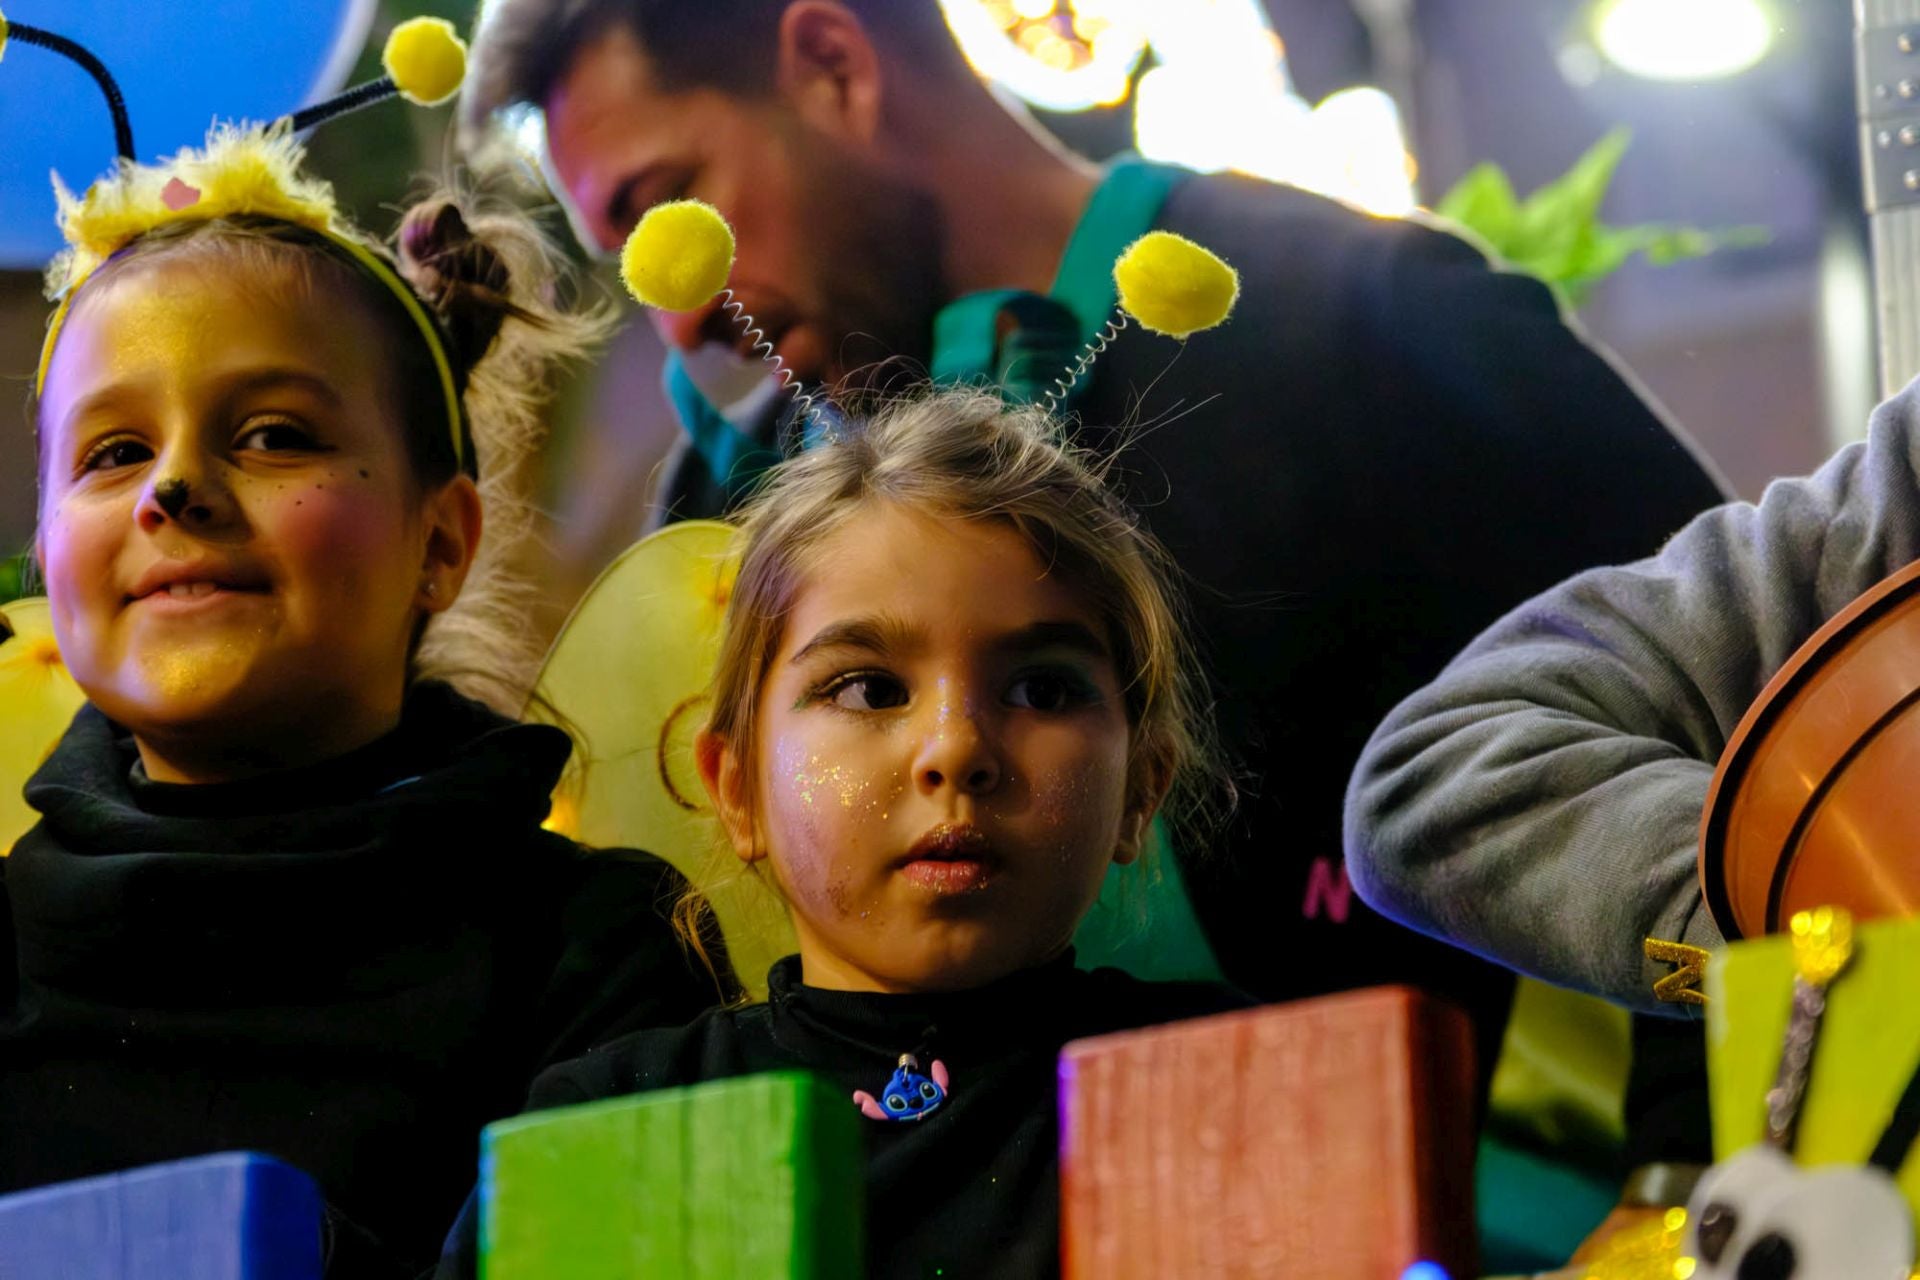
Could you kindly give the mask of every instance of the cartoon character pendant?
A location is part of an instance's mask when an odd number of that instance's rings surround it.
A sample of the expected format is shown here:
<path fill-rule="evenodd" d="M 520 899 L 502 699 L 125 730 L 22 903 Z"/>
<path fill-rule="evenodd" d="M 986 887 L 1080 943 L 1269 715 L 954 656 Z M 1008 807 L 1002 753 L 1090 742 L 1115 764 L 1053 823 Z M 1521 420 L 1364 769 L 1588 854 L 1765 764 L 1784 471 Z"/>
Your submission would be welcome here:
<path fill-rule="evenodd" d="M 921 1074 L 918 1060 L 911 1054 L 902 1054 L 879 1099 L 863 1090 L 853 1091 L 852 1100 L 867 1117 L 878 1121 L 907 1122 L 921 1120 L 943 1104 L 948 1095 L 949 1077 L 944 1064 L 938 1059 L 931 1060 L 930 1075 Z"/>

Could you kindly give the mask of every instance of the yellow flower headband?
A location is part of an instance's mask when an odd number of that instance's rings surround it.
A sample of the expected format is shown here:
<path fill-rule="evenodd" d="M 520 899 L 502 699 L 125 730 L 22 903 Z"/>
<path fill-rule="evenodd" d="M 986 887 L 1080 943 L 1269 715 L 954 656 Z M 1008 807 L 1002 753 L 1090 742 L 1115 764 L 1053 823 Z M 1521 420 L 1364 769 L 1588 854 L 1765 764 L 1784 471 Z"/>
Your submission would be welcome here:
<path fill-rule="evenodd" d="M 239 216 L 263 217 L 307 228 L 340 248 L 390 291 L 415 324 L 435 364 L 448 412 L 455 466 L 470 471 L 464 412 L 442 330 L 409 284 L 339 213 L 330 184 L 299 172 L 304 150 L 293 133 L 395 94 L 426 106 L 444 102 L 456 92 L 465 73 L 465 47 L 446 20 L 417 18 L 396 26 L 383 51 L 386 76 L 265 126 L 216 125 L 202 149 L 189 148 L 152 166 L 136 163 L 123 100 L 102 64 L 72 41 L 24 24 L 11 24 L 0 14 L 0 56 L 10 39 L 47 48 L 79 61 L 101 85 L 113 115 L 121 155 L 114 171 L 77 198 L 55 177 L 59 225 L 68 246 L 50 262 L 46 276 L 48 297 L 58 303 L 43 346 L 35 383 L 36 396 L 42 391 L 54 348 L 79 287 L 110 257 L 151 231 L 174 224 Z"/>

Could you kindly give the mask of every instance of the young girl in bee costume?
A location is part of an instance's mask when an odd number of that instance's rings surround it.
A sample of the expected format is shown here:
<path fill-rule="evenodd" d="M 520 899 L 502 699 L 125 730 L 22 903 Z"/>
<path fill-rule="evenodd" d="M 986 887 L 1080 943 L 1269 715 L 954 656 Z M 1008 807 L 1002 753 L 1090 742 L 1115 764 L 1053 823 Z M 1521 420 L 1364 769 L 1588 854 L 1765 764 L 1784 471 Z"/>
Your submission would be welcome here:
<path fill-rule="evenodd" d="M 1070 942 L 1112 865 L 1136 862 L 1161 809 L 1190 835 L 1223 791 L 1164 553 L 1102 482 L 1099 461 L 1061 442 L 1056 421 L 1039 408 L 1011 408 L 990 391 L 957 391 L 910 398 L 869 413 L 844 413 L 815 393 L 803 405 L 815 443 L 780 466 L 740 518 L 741 566 L 729 599 L 707 723 L 694 752 L 725 837 L 719 860 L 767 879 L 787 905 L 799 951 L 772 966 L 767 1003 L 712 1010 L 685 1028 L 639 1032 L 542 1074 L 531 1094 L 534 1109 L 757 1072 L 804 1068 L 838 1083 L 867 1128 L 867 1274 L 1038 1277 L 1058 1273 L 1057 1051 L 1073 1038 L 1217 1012 L 1243 1003 L 1231 990 L 1201 983 L 1144 983 L 1116 970 L 1078 971 Z M 443 1277 L 473 1272 L 473 1212 L 451 1240 Z M 692 292 L 700 301 L 725 279 L 722 264 Z M 699 258 L 679 247 L 666 256 L 677 269 Z M 628 277 L 650 274 L 629 256 Z"/>
<path fill-rule="evenodd" d="M 41 817 L 0 866 L 0 1192 L 228 1148 L 264 1151 L 311 1172 L 339 1215 L 334 1274 L 406 1274 L 429 1262 L 469 1182 L 477 1127 L 516 1108 L 538 1068 L 632 1027 L 686 1020 L 717 994 L 688 963 L 661 910 L 683 887 L 666 865 L 640 853 L 590 853 L 541 827 L 570 743 L 557 729 L 513 723 L 528 666 L 510 641 L 516 599 L 491 564 L 512 548 L 513 512 L 487 477 L 509 477 L 534 436 L 537 399 L 554 357 L 579 350 L 593 326 L 550 308 L 547 265 L 525 230 L 436 198 L 406 214 L 397 259 L 341 220 L 324 185 L 301 175 L 291 131 L 310 117 L 265 130 L 219 129 L 205 147 L 151 168 L 128 159 L 82 197 L 61 196 L 69 249 L 49 271 L 56 308 L 35 390 L 40 490 L 37 556 L 62 657 L 89 701 L 26 789 Z M 412 29 L 389 68 L 457 85 L 459 50 L 449 31 Z M 15 42 L 58 43 L 16 26 Z"/>

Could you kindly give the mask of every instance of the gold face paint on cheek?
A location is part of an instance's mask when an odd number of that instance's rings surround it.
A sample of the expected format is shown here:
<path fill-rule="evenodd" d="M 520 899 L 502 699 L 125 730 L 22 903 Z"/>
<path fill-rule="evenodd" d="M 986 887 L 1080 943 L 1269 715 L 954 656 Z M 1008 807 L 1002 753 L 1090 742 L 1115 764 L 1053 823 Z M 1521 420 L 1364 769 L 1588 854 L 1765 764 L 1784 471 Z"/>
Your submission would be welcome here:
<path fill-rule="evenodd" d="M 243 669 L 253 647 L 249 635 L 195 641 L 183 639 L 164 644 L 150 640 L 142 644 L 132 656 L 136 679 L 150 695 L 165 699 L 183 699 L 220 689 L 233 682 L 236 672 Z"/>

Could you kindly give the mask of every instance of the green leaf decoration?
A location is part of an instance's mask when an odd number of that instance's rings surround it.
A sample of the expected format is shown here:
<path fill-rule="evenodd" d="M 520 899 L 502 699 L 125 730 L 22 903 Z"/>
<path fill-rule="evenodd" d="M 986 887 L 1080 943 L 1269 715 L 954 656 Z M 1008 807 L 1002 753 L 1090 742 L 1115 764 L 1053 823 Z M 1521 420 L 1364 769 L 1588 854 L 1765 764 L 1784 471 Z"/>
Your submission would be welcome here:
<path fill-rule="evenodd" d="M 9 557 L 0 557 L 0 605 L 35 593 L 30 587 L 30 557 L 28 552 Z"/>
<path fill-rule="evenodd" d="M 1666 265 L 1719 250 L 1765 244 L 1771 236 L 1765 228 L 1749 226 L 1712 231 L 1669 224 L 1611 227 L 1601 222 L 1600 209 L 1630 140 L 1630 130 L 1616 127 L 1585 152 L 1566 173 L 1520 201 L 1505 173 L 1490 161 L 1473 167 L 1440 199 L 1433 212 L 1466 231 L 1509 264 L 1544 281 L 1572 305 L 1579 305 L 1592 287 L 1638 254 L 1654 265 Z"/>
<path fill-rule="evenodd" d="M 1464 175 L 1443 197 L 1435 211 L 1441 216 L 1473 230 L 1490 243 L 1508 243 L 1513 239 L 1519 218 L 1519 205 L 1507 175 L 1495 163 L 1483 162 Z"/>

